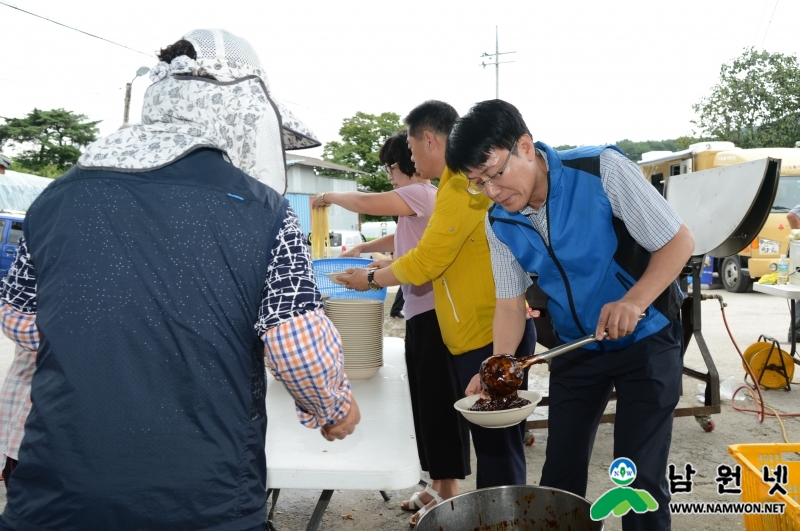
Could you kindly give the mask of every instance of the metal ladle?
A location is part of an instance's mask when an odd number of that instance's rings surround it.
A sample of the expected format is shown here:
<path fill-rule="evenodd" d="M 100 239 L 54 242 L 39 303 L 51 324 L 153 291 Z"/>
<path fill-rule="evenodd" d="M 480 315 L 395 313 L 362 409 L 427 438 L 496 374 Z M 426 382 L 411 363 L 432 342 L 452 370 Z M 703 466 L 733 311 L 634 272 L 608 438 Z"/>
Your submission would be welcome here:
<path fill-rule="evenodd" d="M 542 362 L 584 346 L 598 340 L 594 333 L 584 337 L 559 346 L 539 354 L 535 354 L 521 358 L 517 358 L 510 354 L 493 355 L 482 362 L 479 372 L 482 390 L 491 397 L 498 399 L 507 397 L 518 391 L 523 382 L 524 370 L 534 364 Z M 609 335 L 605 330 L 603 340 Z M 642 314 L 639 318 L 640 320 L 646 315 Z"/>

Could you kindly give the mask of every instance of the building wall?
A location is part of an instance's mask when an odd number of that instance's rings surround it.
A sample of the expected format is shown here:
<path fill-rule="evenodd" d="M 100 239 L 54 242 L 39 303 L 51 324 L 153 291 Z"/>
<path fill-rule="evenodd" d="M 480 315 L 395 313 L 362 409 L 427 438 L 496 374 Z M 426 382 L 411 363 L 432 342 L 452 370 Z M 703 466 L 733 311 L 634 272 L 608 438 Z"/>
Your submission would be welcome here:
<path fill-rule="evenodd" d="M 311 232 L 310 201 L 313 197 L 313 196 L 302 194 L 295 194 L 287 193 L 285 197 L 287 198 L 291 207 L 297 215 L 299 219 L 303 233 L 307 235 Z"/>
<path fill-rule="evenodd" d="M 307 235 L 310 231 L 311 226 L 310 215 L 310 202 L 317 193 L 332 191 L 339 191 L 344 192 L 357 190 L 357 184 L 355 180 L 343 179 L 326 176 L 317 175 L 311 167 L 295 164 L 288 168 L 287 177 L 288 187 L 286 196 L 295 211 L 300 219 L 302 229 Z M 359 217 L 357 213 L 353 213 L 338 206 L 334 205 L 329 208 L 329 225 L 330 229 L 353 230 L 359 230 Z"/>

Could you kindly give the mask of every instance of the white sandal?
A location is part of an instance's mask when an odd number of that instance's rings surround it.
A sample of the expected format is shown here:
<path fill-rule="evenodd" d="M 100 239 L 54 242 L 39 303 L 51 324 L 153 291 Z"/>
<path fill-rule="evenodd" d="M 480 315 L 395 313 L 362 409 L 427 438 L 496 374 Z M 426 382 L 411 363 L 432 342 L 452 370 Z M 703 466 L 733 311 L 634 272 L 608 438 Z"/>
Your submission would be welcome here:
<path fill-rule="evenodd" d="M 425 506 L 423 505 L 419 497 L 422 493 L 422 491 L 413 494 L 409 500 L 406 506 L 401 505 L 401 510 L 412 511 L 416 511 L 420 509 Z"/>
<path fill-rule="evenodd" d="M 433 500 L 423 507 L 413 515 L 409 521 L 409 525 L 416 526 L 424 514 L 428 511 L 427 506 L 433 503 L 433 506 L 443 502 L 444 500 L 437 491 L 433 490 L 430 486 L 426 486 L 425 491 L 433 497 Z"/>
<path fill-rule="evenodd" d="M 421 501 L 420 496 L 423 492 L 425 492 L 435 499 L 440 498 L 439 493 L 430 487 L 430 485 L 426 485 L 424 491 L 414 493 L 408 501 L 408 505 L 404 508 L 401 504 L 401 510 L 416 511 L 420 510 L 424 508 L 426 504 Z"/>

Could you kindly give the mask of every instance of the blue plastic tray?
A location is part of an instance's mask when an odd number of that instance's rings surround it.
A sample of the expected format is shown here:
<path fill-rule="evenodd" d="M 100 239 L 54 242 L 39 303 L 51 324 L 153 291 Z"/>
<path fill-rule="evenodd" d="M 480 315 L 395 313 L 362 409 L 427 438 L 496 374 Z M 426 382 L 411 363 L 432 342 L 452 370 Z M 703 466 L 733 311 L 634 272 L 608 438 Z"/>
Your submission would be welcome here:
<path fill-rule="evenodd" d="M 374 260 L 359 258 L 331 258 L 313 260 L 313 268 L 316 279 L 317 285 L 321 293 L 328 294 L 331 299 L 371 299 L 384 301 L 386 297 L 387 291 L 386 287 L 380 290 L 369 290 L 362 292 L 345 288 L 330 281 L 327 275 L 332 272 L 344 271 L 349 268 L 364 268 Z"/>

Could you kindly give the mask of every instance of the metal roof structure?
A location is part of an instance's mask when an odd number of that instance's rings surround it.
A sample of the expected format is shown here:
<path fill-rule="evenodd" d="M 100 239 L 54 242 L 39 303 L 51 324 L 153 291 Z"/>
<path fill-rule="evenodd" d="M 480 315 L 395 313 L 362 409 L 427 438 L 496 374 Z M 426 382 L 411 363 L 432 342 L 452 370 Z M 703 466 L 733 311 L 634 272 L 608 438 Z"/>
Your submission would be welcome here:
<path fill-rule="evenodd" d="M 305 166 L 335 170 L 355 174 L 368 175 L 368 173 L 352 168 L 320 159 L 287 152 L 286 155 L 286 161 L 287 167 L 297 164 Z"/>
<path fill-rule="evenodd" d="M 7 210 L 22 211 L 26 211 L 39 194 L 54 181 L 53 179 L 22 173 L 10 170 L 6 170 L 5 174 L 0 175 L 0 209 Z"/>

